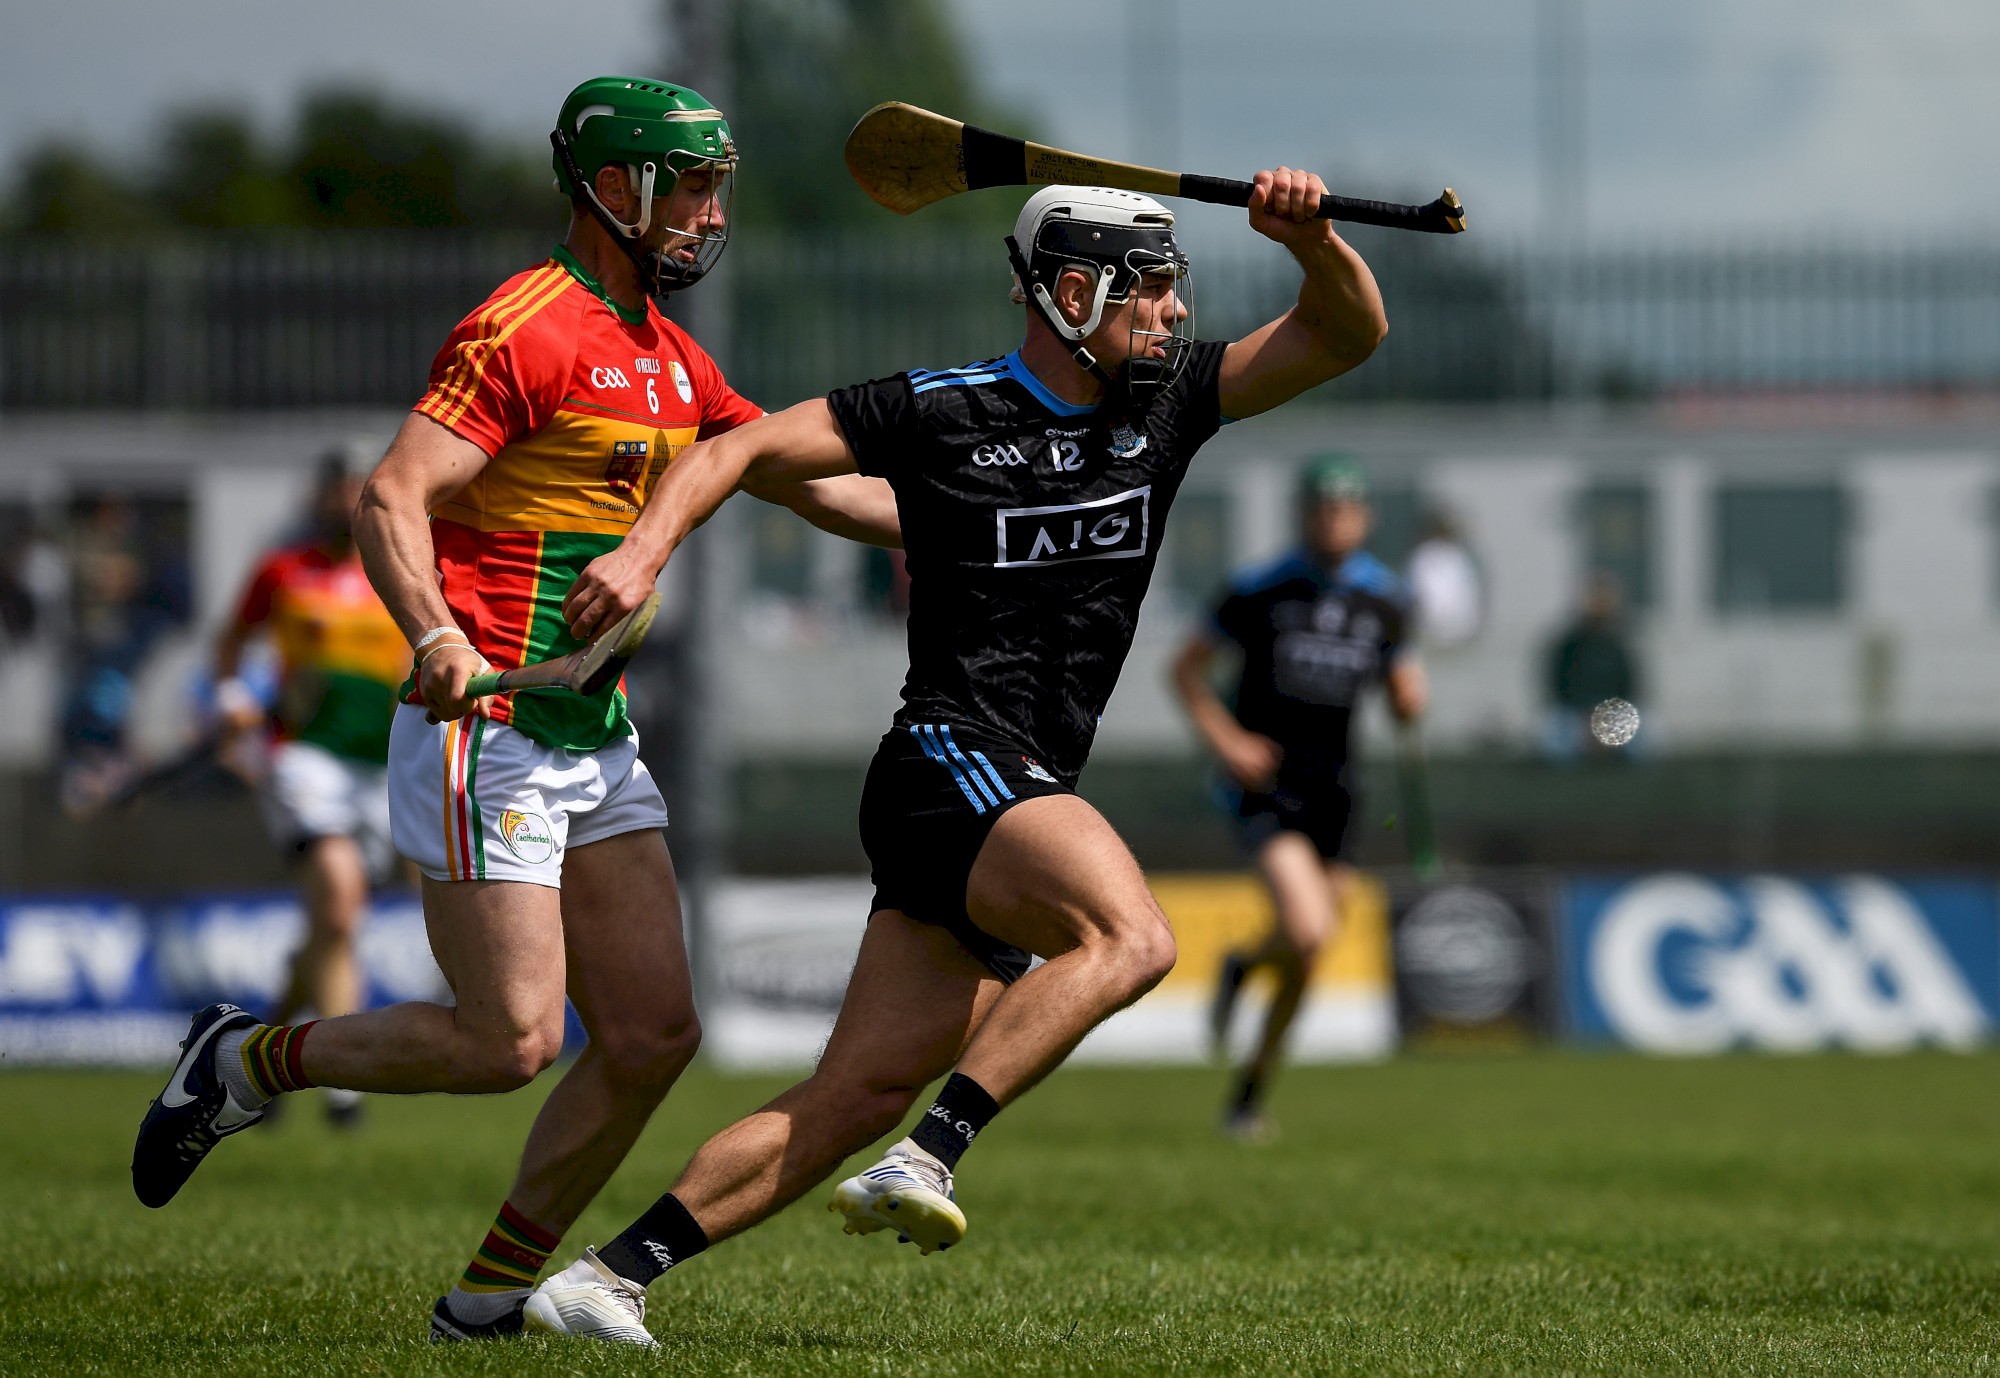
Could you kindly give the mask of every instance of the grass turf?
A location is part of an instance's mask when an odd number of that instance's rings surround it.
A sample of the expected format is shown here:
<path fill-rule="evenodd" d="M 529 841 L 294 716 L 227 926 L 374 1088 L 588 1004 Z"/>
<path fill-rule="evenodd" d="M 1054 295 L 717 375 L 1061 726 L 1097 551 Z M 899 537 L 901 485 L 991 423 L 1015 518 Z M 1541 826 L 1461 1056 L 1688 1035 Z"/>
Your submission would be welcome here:
<path fill-rule="evenodd" d="M 336 1138 L 302 1102 L 281 1126 L 227 1142 L 166 1211 L 138 1207 L 126 1173 L 132 1131 L 156 1078 L 90 1073 L 0 1074 L 0 1197 L 14 1242 L 0 1267 L 0 1372 L 51 1374 L 709 1373 L 714 1374 L 1448 1373 L 1967 1374 L 2000 1372 L 2000 1161 L 1996 1055 L 1664 1061 L 1551 1054 L 1510 1058 L 1408 1059 L 1373 1067 L 1293 1071 L 1275 1098 L 1284 1138 L 1270 1149 L 1235 1149 L 1213 1134 L 1219 1077 L 1190 1069 L 1065 1071 L 1001 1118 L 967 1159 L 960 1189 L 973 1229 L 963 1249 L 925 1259 L 883 1237 L 844 1238 L 818 1190 L 776 1221 L 678 1270 L 653 1288 L 651 1324 L 667 1347 L 653 1355 L 546 1339 L 435 1347 L 423 1340 L 428 1306 L 459 1271 L 498 1203 L 539 1091 L 490 1099 L 373 1099 L 364 1133 Z M 696 1141 L 782 1084 L 693 1072 L 557 1258 L 609 1235 L 651 1200 Z"/>

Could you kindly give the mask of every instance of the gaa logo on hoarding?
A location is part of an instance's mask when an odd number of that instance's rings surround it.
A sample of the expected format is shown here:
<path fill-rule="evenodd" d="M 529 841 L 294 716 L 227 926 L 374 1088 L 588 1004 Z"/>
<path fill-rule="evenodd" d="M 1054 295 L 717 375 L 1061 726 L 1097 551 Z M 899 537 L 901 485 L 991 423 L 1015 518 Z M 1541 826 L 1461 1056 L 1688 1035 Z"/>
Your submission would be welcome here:
<path fill-rule="evenodd" d="M 1992 888 L 1956 883 L 1902 887 L 1875 876 L 1851 876 L 1817 886 L 1778 876 L 1754 876 L 1727 883 L 1694 875 L 1670 874 L 1635 880 L 1597 896 L 1572 894 L 1574 1012 L 1581 1032 L 1607 1032 L 1641 1049 L 1677 1053 L 1714 1052 L 1737 1046 L 1793 1051 L 1838 1046 L 1885 1051 L 1925 1043 L 1964 1047 L 1984 1037 L 1991 1021 L 1973 982 L 1988 966 L 1995 937 Z"/>

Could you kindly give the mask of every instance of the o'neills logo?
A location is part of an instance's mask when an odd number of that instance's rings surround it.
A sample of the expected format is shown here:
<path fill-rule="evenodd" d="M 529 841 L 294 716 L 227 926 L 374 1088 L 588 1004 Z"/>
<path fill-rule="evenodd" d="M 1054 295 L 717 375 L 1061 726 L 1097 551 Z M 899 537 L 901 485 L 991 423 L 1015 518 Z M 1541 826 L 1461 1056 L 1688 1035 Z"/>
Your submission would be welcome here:
<path fill-rule="evenodd" d="M 502 841 L 518 858 L 530 864 L 538 864 L 546 861 L 552 856 L 555 844 L 546 821 L 537 814 L 510 809 L 502 811 L 499 823 L 499 830 Z"/>

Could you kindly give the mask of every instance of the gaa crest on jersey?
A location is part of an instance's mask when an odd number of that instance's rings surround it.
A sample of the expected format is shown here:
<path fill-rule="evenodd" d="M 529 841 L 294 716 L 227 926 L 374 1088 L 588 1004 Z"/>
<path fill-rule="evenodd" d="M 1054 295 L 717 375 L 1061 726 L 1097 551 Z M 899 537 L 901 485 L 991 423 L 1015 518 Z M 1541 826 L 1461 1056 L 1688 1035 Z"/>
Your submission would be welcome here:
<path fill-rule="evenodd" d="M 690 377 L 679 360 L 669 360 L 668 370 L 679 398 L 685 404 L 691 404 L 693 400 L 693 390 Z"/>
<path fill-rule="evenodd" d="M 647 479 L 651 449 L 650 443 L 645 440 L 619 440 L 613 442 L 604 473 L 605 485 L 635 505 Z"/>
<path fill-rule="evenodd" d="M 1091 502 L 998 510 L 996 514 L 997 536 L 996 568 L 1013 568 L 1097 560 L 1145 557 L 1149 548 L 1150 485 Z"/>
<path fill-rule="evenodd" d="M 1129 423 L 1121 423 L 1113 429 L 1110 439 L 1110 452 L 1114 457 L 1122 459 L 1132 458 L 1145 449 L 1148 437 L 1136 431 Z"/>

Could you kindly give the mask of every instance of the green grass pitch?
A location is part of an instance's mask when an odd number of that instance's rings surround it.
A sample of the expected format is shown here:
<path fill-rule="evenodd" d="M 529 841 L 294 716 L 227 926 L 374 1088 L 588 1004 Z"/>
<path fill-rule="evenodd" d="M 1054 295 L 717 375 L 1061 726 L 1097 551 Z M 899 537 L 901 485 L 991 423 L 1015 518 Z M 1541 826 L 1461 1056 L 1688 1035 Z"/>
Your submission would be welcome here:
<path fill-rule="evenodd" d="M 670 1374 L 816 1375 L 1153 1374 L 1971 1374 L 2000 1372 L 2000 1055 L 1668 1061 L 1550 1055 L 1407 1059 L 1378 1066 L 1294 1071 L 1275 1098 L 1284 1138 L 1270 1149 L 1235 1149 L 1213 1133 L 1219 1075 L 1186 1069 L 1065 1071 L 998 1120 L 965 1161 L 959 1188 L 972 1228 L 962 1249 L 925 1259 L 883 1237 L 843 1237 L 820 1189 L 784 1216 L 676 1271 L 653 1288 L 650 1323 L 667 1347 L 652 1355 L 545 1339 L 434 1347 L 424 1341 L 428 1306 L 461 1268 L 503 1193 L 537 1090 L 504 1098 L 375 1100 L 363 1134 L 335 1138 L 304 1103 L 281 1126 L 227 1142 L 166 1211 L 138 1207 L 126 1176 L 132 1130 L 157 1079 L 118 1074 L 14 1072 L 0 1076 L 0 1198 L 13 1242 L 0 1265 L 0 1372 L 49 1375 Z M 604 1238 L 650 1201 L 697 1140 L 782 1084 L 695 1071 L 675 1093 L 630 1161 L 557 1257 Z"/>

